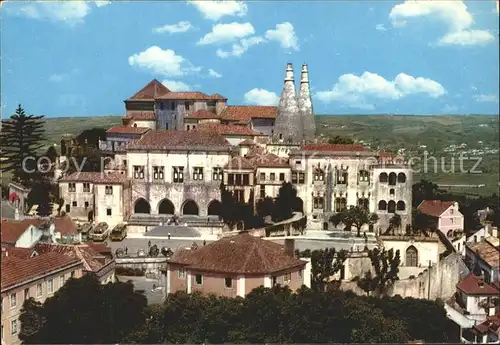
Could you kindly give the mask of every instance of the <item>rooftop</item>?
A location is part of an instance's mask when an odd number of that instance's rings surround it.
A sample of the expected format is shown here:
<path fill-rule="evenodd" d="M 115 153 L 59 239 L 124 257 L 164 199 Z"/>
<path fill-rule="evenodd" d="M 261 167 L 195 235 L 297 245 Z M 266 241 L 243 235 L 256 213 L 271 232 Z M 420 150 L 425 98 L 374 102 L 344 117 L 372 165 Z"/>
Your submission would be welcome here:
<path fill-rule="evenodd" d="M 80 260 L 70 255 L 63 255 L 53 252 L 25 259 L 13 256 L 8 256 L 3 258 L 1 263 L 2 273 L 1 289 L 3 290 L 20 283 L 28 281 L 30 279 L 47 275 L 54 271 L 80 263 Z"/>
<path fill-rule="evenodd" d="M 168 100 L 209 100 L 216 99 L 204 93 L 196 91 L 190 91 L 188 92 L 172 92 L 166 93 L 157 97 L 157 99 Z"/>
<path fill-rule="evenodd" d="M 61 178 L 58 182 L 86 182 L 96 184 L 125 184 L 128 180 L 125 174 L 123 174 L 116 172 L 106 172 L 108 173 L 100 172 L 77 172 Z"/>
<path fill-rule="evenodd" d="M 1 243 L 5 243 L 12 244 L 16 243 L 24 232 L 32 225 L 38 227 L 46 223 L 48 221 L 38 218 L 33 219 L 17 220 L 6 220 L 2 221 L 0 232 L 1 236 Z"/>
<path fill-rule="evenodd" d="M 367 151 L 364 146 L 360 145 L 350 144 L 308 144 L 303 147 L 303 151 L 317 151 L 340 152 L 365 152 Z"/>
<path fill-rule="evenodd" d="M 197 271 L 235 274 L 254 275 L 269 274 L 293 268 L 303 268 L 306 262 L 287 255 L 284 251 L 284 247 L 276 243 L 269 241 L 245 233 L 232 236 L 226 237 L 195 250 L 181 250 L 176 252 L 169 262 L 185 265 L 190 269 Z"/>
<path fill-rule="evenodd" d="M 132 111 L 127 113 L 129 114 L 124 118 L 127 120 L 132 119 L 138 121 L 154 121 L 156 120 L 156 116 L 154 112 L 155 111 Z"/>
<path fill-rule="evenodd" d="M 213 123 L 202 123 L 197 126 L 196 131 L 203 131 L 212 132 L 227 136 L 231 135 L 238 136 L 259 136 L 263 135 L 262 133 L 255 131 L 250 128 L 246 126 L 240 125 L 232 125 Z"/>
<path fill-rule="evenodd" d="M 470 244 L 467 245 L 467 249 L 475 253 L 485 262 L 492 268 L 498 268 L 500 265 L 500 251 L 499 242 L 498 238 L 489 237 L 484 239 L 479 242 Z"/>
<path fill-rule="evenodd" d="M 187 118 L 206 119 L 218 119 L 221 117 L 211 111 L 203 109 L 201 109 L 194 112 L 187 116 L 185 117 Z"/>
<path fill-rule="evenodd" d="M 114 126 L 107 130 L 107 133 L 110 134 L 143 134 L 150 130 L 150 128 L 146 127 L 140 127 L 120 126 Z"/>
<path fill-rule="evenodd" d="M 131 97 L 127 101 L 153 101 L 159 97 L 159 96 L 170 92 L 170 90 L 157 80 L 153 78 L 153 80 Z"/>
<path fill-rule="evenodd" d="M 221 119 L 229 121 L 238 121 L 247 122 L 254 118 L 266 118 L 275 119 L 277 111 L 277 107 L 271 106 L 228 106 L 221 112 Z"/>
<path fill-rule="evenodd" d="M 482 334 L 490 332 L 497 335 L 497 338 L 500 334 L 500 315 L 498 314 L 492 316 L 488 316 L 486 321 L 478 325 L 475 325 L 473 329 L 477 332 L 481 334 Z"/>
<path fill-rule="evenodd" d="M 170 151 L 175 150 L 215 150 L 224 151 L 229 150 L 231 146 L 224 137 L 217 133 L 201 131 L 186 131 L 164 130 L 157 131 L 150 131 L 141 138 L 130 142 L 127 147 L 128 150 L 166 150 Z"/>
<path fill-rule="evenodd" d="M 431 200 L 424 200 L 417 208 L 417 210 L 424 214 L 429 215 L 435 217 L 440 217 L 449 207 L 453 206 L 455 202 L 453 201 Z"/>
<path fill-rule="evenodd" d="M 469 295 L 498 295 L 500 292 L 499 290 L 473 274 L 469 274 L 466 278 L 462 280 L 457 284 L 457 288 L 463 292 Z"/>

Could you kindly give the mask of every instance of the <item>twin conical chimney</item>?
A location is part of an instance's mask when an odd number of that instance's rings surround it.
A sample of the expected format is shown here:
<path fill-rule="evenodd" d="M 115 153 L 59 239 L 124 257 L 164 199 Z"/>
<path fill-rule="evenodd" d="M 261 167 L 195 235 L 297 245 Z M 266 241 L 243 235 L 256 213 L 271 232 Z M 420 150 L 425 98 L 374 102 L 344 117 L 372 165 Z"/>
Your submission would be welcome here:
<path fill-rule="evenodd" d="M 286 69 L 284 84 L 279 103 L 274 127 L 273 138 L 274 142 L 293 143 L 301 143 L 303 136 L 303 127 L 297 102 L 292 64 L 288 62 Z"/>
<path fill-rule="evenodd" d="M 300 86 L 298 98 L 298 106 L 302 123 L 303 133 L 303 137 L 305 141 L 310 142 L 314 141 L 316 134 L 316 129 L 313 108 L 309 84 L 309 75 L 307 63 L 302 65 L 301 75 Z"/>

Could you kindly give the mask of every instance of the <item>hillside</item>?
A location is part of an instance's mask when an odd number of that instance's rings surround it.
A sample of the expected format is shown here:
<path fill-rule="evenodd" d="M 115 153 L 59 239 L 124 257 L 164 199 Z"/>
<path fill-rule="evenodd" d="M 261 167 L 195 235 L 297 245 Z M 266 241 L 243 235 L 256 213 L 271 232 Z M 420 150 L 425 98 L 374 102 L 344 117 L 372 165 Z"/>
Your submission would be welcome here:
<path fill-rule="evenodd" d="M 499 170 L 498 153 L 490 150 L 498 149 L 499 137 L 499 116 L 477 115 L 444 116 L 382 115 L 320 115 L 316 117 L 318 134 L 326 137 L 341 136 L 351 138 L 356 141 L 362 141 L 374 149 L 387 150 L 395 152 L 402 148 L 406 149 L 405 154 L 415 157 L 422 157 L 425 150 L 437 158 L 437 171 L 416 174 L 415 179 L 425 178 L 441 184 L 486 184 L 481 188 L 460 188 L 453 191 L 458 191 L 475 194 L 490 194 L 498 190 L 498 174 Z M 95 127 L 108 127 L 121 123 L 121 116 L 105 116 L 101 117 L 89 117 L 46 119 L 47 146 L 54 143 L 59 144 L 61 136 L 66 133 L 77 134 L 83 130 Z M 466 156 L 482 158 L 478 170 L 482 170 L 481 174 L 470 174 L 466 172 L 459 172 L 460 165 L 457 154 L 464 152 Z M 475 159 L 464 162 L 465 171 L 469 169 L 475 164 Z M 448 170 L 453 163 L 455 172 L 443 172 L 443 167 Z M 460 149 L 449 145 L 459 145 L 466 144 Z M 421 168 L 417 163 L 416 168 Z"/>

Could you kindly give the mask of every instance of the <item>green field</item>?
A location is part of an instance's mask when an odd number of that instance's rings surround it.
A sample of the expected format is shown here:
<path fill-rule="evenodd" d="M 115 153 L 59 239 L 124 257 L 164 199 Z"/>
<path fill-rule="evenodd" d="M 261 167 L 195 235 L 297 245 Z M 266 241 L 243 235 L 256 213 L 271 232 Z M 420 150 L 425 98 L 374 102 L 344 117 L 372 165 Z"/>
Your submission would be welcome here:
<path fill-rule="evenodd" d="M 498 191 L 499 169 L 499 153 L 478 155 L 483 158 L 478 168 L 482 173 L 478 174 L 460 173 L 457 157 L 455 157 L 455 173 L 443 172 L 441 160 L 443 158 L 445 169 L 449 170 L 452 159 L 451 154 L 443 150 L 450 145 L 466 144 L 468 150 L 472 149 L 499 148 L 499 116 L 477 115 L 434 116 L 408 115 L 321 115 L 316 117 L 318 135 L 326 137 L 342 136 L 369 144 L 372 149 L 396 152 L 400 149 L 405 149 L 405 155 L 413 157 L 422 157 L 425 149 L 438 159 L 438 169 L 413 175 L 415 181 L 424 178 L 439 184 L 486 184 L 481 188 L 451 188 L 450 191 L 483 195 L 487 195 Z M 121 123 L 121 116 L 103 116 L 101 117 L 53 118 L 46 119 L 46 147 L 55 144 L 59 145 L 62 134 L 78 134 L 83 130 L 95 127 L 109 127 Z M 475 161 L 468 161 L 463 164 L 466 169 L 470 169 Z M 417 164 L 415 168 L 423 168 Z"/>

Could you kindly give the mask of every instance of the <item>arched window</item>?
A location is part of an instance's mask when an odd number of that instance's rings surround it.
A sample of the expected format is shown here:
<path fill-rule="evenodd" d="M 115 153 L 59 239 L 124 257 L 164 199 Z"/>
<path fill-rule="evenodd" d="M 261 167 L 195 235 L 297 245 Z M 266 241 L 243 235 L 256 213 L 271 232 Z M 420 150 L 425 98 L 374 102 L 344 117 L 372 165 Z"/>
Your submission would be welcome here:
<path fill-rule="evenodd" d="M 369 172 L 366 170 L 360 170 L 359 172 L 358 181 L 361 182 L 369 182 Z"/>
<path fill-rule="evenodd" d="M 387 202 L 385 200 L 381 200 L 380 202 L 379 200 L 378 206 L 378 210 L 381 211 L 386 211 L 387 209 Z"/>
<path fill-rule="evenodd" d="M 405 202 L 403 201 L 398 201 L 396 207 L 398 211 L 405 211 Z"/>
<path fill-rule="evenodd" d="M 221 213 L 221 208 L 222 206 L 219 200 L 213 200 L 209 203 L 207 213 L 209 215 L 215 215 L 219 216 Z"/>
<path fill-rule="evenodd" d="M 323 230 L 328 230 L 328 222 L 324 222 L 323 225 Z"/>
<path fill-rule="evenodd" d="M 395 201 L 392 200 L 388 202 L 388 213 L 395 213 L 396 208 L 396 204 Z"/>
<path fill-rule="evenodd" d="M 175 213 L 175 209 L 173 203 L 168 199 L 163 199 L 159 204 L 158 208 L 158 212 L 159 214 L 174 215 Z"/>
<path fill-rule="evenodd" d="M 397 182 L 400 183 L 405 183 L 406 181 L 406 175 L 403 173 L 399 173 L 397 177 Z"/>
<path fill-rule="evenodd" d="M 388 177 L 387 173 L 381 173 L 379 176 L 379 182 L 382 183 L 387 183 L 388 181 Z"/>
<path fill-rule="evenodd" d="M 324 207 L 324 198 L 322 197 L 314 197 L 313 200 L 313 208 L 316 209 L 323 209 Z"/>
<path fill-rule="evenodd" d="M 137 200 L 134 206 L 134 213 L 146 214 L 150 214 L 151 213 L 151 209 L 150 205 L 145 199 L 141 198 Z"/>
<path fill-rule="evenodd" d="M 182 208 L 182 214 L 185 215 L 199 215 L 199 210 L 198 206 L 195 201 L 191 200 L 187 200 L 184 204 Z"/>
<path fill-rule="evenodd" d="M 418 250 L 413 246 L 411 246 L 406 249 L 406 266 L 409 267 L 417 267 L 418 265 Z"/>
<path fill-rule="evenodd" d="M 389 174 L 389 178 L 388 179 L 389 185 L 396 185 L 397 177 L 396 173 L 393 172 Z"/>
<path fill-rule="evenodd" d="M 337 197 L 335 200 L 335 212 L 341 212 L 347 209 L 347 205 L 346 198 Z"/>

